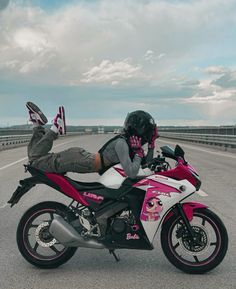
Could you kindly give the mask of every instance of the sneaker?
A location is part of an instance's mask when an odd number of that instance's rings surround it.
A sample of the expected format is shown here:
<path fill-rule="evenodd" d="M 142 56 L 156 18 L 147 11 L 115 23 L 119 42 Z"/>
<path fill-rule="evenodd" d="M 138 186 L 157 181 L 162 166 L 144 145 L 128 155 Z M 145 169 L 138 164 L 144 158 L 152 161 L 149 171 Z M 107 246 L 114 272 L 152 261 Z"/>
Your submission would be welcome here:
<path fill-rule="evenodd" d="M 57 128 L 60 135 L 66 134 L 66 130 L 65 115 L 65 111 L 63 106 L 60 106 L 59 108 L 59 112 L 53 120 L 53 125 Z"/>
<path fill-rule="evenodd" d="M 28 107 L 30 119 L 29 120 L 34 123 L 40 124 L 41 125 L 45 125 L 48 121 L 46 117 L 39 108 L 38 106 L 31 102 L 27 102 L 26 105 L 27 109 Z"/>

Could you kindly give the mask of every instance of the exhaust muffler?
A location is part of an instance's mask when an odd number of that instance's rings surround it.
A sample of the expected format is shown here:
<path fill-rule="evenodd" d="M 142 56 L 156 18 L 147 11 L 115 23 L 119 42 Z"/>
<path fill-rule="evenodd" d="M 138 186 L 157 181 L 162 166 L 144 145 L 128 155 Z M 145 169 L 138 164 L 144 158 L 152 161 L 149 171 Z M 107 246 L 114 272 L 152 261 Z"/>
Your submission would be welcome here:
<path fill-rule="evenodd" d="M 105 246 L 93 240 L 84 240 L 82 236 L 68 223 L 60 216 L 59 215 L 55 215 L 49 228 L 49 231 L 52 236 L 62 244 L 68 247 L 83 247 L 101 249 L 105 248 Z"/>

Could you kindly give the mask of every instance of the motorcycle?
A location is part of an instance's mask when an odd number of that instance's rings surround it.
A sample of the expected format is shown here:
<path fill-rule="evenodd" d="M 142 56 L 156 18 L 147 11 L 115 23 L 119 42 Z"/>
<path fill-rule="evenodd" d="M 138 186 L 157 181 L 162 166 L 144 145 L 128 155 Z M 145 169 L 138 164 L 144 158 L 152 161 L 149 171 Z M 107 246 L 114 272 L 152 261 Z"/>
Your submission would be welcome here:
<path fill-rule="evenodd" d="M 25 165 L 25 169 L 33 176 L 20 181 L 19 185 L 8 202 L 13 206 L 33 187 L 38 184 L 44 184 L 57 190 L 73 200 L 67 205 L 53 201 L 41 202 L 28 209 L 21 218 L 17 230 L 17 245 L 22 256 L 30 263 L 41 268 L 55 268 L 68 261 L 74 254 L 79 247 L 106 249 L 119 261 L 119 257 L 116 253 L 115 249 L 133 249 L 152 250 L 156 233 L 161 229 L 161 246 L 166 257 L 174 266 L 187 273 L 204 273 L 218 266 L 226 255 L 228 244 L 228 237 L 226 229 L 219 217 L 209 209 L 207 205 L 195 202 L 182 202 L 200 189 L 201 183 L 199 176 L 196 171 L 185 159 L 183 149 L 178 144 L 174 149 L 168 146 L 161 147 L 162 154 L 155 158 L 144 168 L 140 168 L 139 173 L 135 179 L 128 178 L 119 164 L 110 168 L 100 177 L 99 182 L 81 182 L 71 179 L 65 174 L 58 174 L 41 171 L 29 165 Z M 176 162 L 173 169 L 165 158 L 171 158 Z"/>

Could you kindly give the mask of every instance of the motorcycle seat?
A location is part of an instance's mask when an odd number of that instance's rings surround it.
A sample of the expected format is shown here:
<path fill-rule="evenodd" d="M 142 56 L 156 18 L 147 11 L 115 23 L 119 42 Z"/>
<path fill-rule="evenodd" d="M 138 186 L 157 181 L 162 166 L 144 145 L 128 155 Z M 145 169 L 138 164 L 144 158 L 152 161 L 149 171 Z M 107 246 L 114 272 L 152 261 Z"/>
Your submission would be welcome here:
<path fill-rule="evenodd" d="M 96 190 L 103 189 L 107 188 L 102 184 L 97 182 L 80 182 L 72 179 L 66 176 L 63 177 L 77 190 L 80 191 L 91 191 Z"/>
<path fill-rule="evenodd" d="M 104 189 L 106 187 L 100 183 L 96 182 L 80 182 L 72 179 L 66 176 L 65 173 L 60 173 L 62 174 L 56 173 L 52 173 L 61 176 L 64 178 L 79 191 L 94 190 L 100 189 Z M 26 170 L 28 170 L 31 174 L 35 176 L 39 176 L 44 175 L 45 172 L 30 165 L 24 165 Z"/>
<path fill-rule="evenodd" d="M 128 193 L 132 188 L 133 184 L 139 180 L 137 179 L 133 179 L 127 178 L 123 183 L 119 189 L 116 189 L 108 188 L 102 184 L 97 182 L 81 182 L 74 180 L 70 178 L 64 174 L 55 174 L 61 176 L 71 184 L 78 192 L 78 193 L 85 192 L 91 192 L 94 194 L 105 197 L 106 198 L 114 199 L 118 199 L 122 197 Z M 34 167 L 30 165 L 24 165 L 26 170 L 30 172 L 32 176 L 35 176 L 39 182 L 37 183 L 48 183 L 46 182 L 45 181 L 45 172 Z"/>

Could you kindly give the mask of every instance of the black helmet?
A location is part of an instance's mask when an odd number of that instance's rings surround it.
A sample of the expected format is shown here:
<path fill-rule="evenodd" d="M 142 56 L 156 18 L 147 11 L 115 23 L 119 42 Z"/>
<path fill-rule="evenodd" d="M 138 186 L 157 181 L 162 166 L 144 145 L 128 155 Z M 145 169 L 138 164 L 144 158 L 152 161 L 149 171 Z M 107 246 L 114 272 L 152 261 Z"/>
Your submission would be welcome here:
<path fill-rule="evenodd" d="M 144 144 L 151 141 L 151 138 L 153 133 L 156 126 L 155 122 L 153 118 L 150 114 L 146 112 L 141 110 L 137 110 L 128 114 L 125 120 L 124 127 L 124 132 L 127 137 L 135 135 L 136 136 L 138 136 L 142 138 L 142 144 Z"/>

